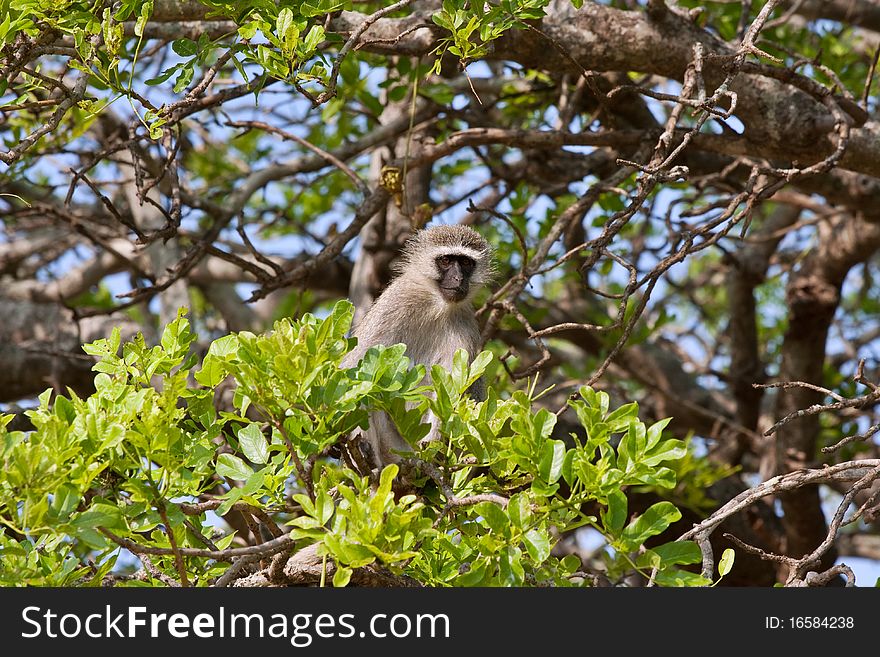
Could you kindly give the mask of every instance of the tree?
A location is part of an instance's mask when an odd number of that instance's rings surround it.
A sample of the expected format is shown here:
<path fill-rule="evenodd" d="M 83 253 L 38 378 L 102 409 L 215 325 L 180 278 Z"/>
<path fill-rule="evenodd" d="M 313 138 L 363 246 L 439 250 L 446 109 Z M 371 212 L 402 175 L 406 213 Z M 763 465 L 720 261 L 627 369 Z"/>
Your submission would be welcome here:
<path fill-rule="evenodd" d="M 116 583 L 251 585 L 319 583 L 379 585 L 574 584 L 743 585 L 824 585 L 855 581 L 842 556 L 880 557 L 878 526 L 876 253 L 880 247 L 880 143 L 872 93 L 880 18 L 869 0 L 743 3 L 527 0 L 249 2 L 134 0 L 121 2 L 9 3 L 0 6 L 3 240 L 0 244 L 0 359 L 4 368 L 0 438 L 0 582 L 73 585 Z M 401 345 L 375 350 L 355 369 L 339 370 L 349 327 L 389 281 L 392 264 L 409 234 L 430 221 L 472 224 L 496 246 L 501 275 L 478 309 L 487 349 L 470 365 L 462 354 L 452 371 L 411 369 Z M 373 472 L 349 436 L 376 409 L 390 414 L 405 437 L 417 444 L 428 408 L 441 419 L 445 442 L 420 448 L 400 465 Z M 489 381 L 489 399 L 478 404 L 463 393 L 479 375 Z"/>

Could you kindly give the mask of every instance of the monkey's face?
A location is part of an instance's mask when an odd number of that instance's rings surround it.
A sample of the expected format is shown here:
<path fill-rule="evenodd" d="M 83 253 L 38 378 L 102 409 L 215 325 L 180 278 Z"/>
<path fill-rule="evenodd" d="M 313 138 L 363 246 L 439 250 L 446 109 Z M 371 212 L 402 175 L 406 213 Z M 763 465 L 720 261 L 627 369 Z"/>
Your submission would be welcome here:
<path fill-rule="evenodd" d="M 452 303 L 462 301 L 467 298 L 470 288 L 471 279 L 476 263 L 472 258 L 461 254 L 444 254 L 436 257 L 435 262 L 439 278 L 438 285 L 442 297 L 448 302 Z"/>

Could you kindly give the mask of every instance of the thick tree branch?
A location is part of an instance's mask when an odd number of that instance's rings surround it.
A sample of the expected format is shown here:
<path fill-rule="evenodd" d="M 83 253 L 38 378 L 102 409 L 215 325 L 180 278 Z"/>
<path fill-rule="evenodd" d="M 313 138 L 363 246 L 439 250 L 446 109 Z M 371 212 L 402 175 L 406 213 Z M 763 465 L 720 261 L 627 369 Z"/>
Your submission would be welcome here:
<path fill-rule="evenodd" d="M 880 226 L 845 216 L 819 225 L 820 242 L 791 276 L 787 287 L 788 327 L 782 346 L 782 357 L 779 376 L 782 381 L 798 381 L 822 385 L 828 331 L 840 300 L 841 285 L 850 269 L 880 249 Z M 805 553 L 822 540 L 827 530 L 817 487 L 805 487 L 780 495 L 788 541 L 788 552 L 793 555 Z M 820 428 L 818 415 L 807 415 L 781 426 L 776 435 L 776 472 L 780 473 L 811 466 L 816 458 L 816 441 Z M 804 386 L 780 392 L 777 401 L 776 417 L 783 418 L 818 403 L 821 394 Z M 825 566 L 829 567 L 835 557 L 830 549 L 825 555 Z"/>
<path fill-rule="evenodd" d="M 579 74 L 585 69 L 595 71 L 640 71 L 682 81 L 693 56 L 693 44 L 700 43 L 705 53 L 702 75 L 707 86 L 716 86 L 722 82 L 735 52 L 729 45 L 677 13 L 667 11 L 658 19 L 641 12 L 620 10 L 596 3 L 586 3 L 583 8 L 563 20 L 550 15 L 542 21 L 540 30 L 512 30 L 493 43 L 492 58 L 512 60 L 527 66 L 549 71 Z M 747 127 L 742 145 L 757 154 L 760 148 L 781 148 L 790 156 L 812 161 L 830 154 L 834 149 L 831 135 L 836 121 L 818 99 L 810 96 L 793 83 L 813 89 L 815 83 L 783 69 L 777 71 L 778 76 L 785 76 L 789 83 L 767 76 L 773 69 L 748 63 L 751 73 L 740 73 L 729 88 L 738 98 L 736 114 Z M 365 34 L 365 49 L 387 54 L 424 55 L 436 46 L 437 26 L 419 29 L 400 39 L 393 38 L 419 24 L 420 16 L 399 19 L 381 18 Z M 871 175 L 880 175 L 880 127 L 872 122 L 853 130 L 840 166 Z M 355 12 L 342 12 L 330 25 L 338 32 L 349 33 L 362 23 L 363 15 Z M 850 104 L 848 112 L 862 112 Z"/>
<path fill-rule="evenodd" d="M 812 20 L 819 19 L 827 19 L 840 22 L 849 25 L 863 27 L 880 33 L 880 6 L 874 0 L 786 0 L 782 3 L 799 15 Z"/>

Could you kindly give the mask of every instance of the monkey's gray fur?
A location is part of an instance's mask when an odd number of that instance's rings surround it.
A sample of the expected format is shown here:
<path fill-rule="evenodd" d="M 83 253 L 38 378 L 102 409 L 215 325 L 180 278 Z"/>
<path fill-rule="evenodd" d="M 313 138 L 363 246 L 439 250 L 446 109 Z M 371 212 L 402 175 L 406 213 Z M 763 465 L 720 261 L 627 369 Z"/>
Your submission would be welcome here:
<path fill-rule="evenodd" d="M 375 301 L 353 332 L 358 341 L 356 348 L 345 357 L 340 366 L 346 368 L 356 366 L 369 348 L 378 345 L 407 344 L 406 354 L 414 364 L 424 364 L 429 375 L 432 364 L 437 364 L 451 370 L 454 353 L 459 349 L 465 349 L 472 360 L 479 351 L 481 338 L 471 299 L 479 288 L 489 283 L 493 275 L 492 248 L 485 239 L 468 226 L 435 226 L 420 231 L 407 241 L 400 261 L 395 267 L 396 277 Z M 374 465 L 381 468 L 402 458 L 394 452 L 406 452 L 412 449 L 399 434 L 390 418 L 384 413 L 374 413 L 370 418 L 370 428 L 363 433 Z M 442 282 L 449 280 L 440 263 L 450 261 L 468 266 L 468 261 L 474 261 L 471 272 L 456 268 L 458 288 L 441 287 Z M 437 421 L 432 414 L 430 439 L 437 438 Z"/>

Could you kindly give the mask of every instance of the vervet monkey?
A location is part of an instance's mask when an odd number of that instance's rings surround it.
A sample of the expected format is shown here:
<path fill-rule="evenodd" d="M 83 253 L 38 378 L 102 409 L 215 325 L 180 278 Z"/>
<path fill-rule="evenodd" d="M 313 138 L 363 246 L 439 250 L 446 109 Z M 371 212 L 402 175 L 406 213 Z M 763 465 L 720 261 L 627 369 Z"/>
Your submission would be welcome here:
<path fill-rule="evenodd" d="M 429 375 L 432 364 L 437 364 L 451 370 L 454 354 L 459 349 L 465 349 L 472 360 L 481 348 L 481 338 L 472 303 L 475 292 L 490 281 L 493 272 L 492 249 L 485 239 L 468 226 L 434 226 L 415 233 L 405 244 L 400 261 L 394 268 L 396 276 L 352 331 L 359 343 L 342 361 L 342 368 L 355 367 L 370 347 L 403 343 L 407 345 L 406 354 L 414 364 L 424 364 Z M 399 452 L 412 451 L 411 447 L 398 433 L 391 419 L 384 413 L 373 413 L 370 418 L 370 425 L 363 435 L 374 465 L 380 468 L 400 460 Z M 438 429 L 436 417 L 431 416 L 432 429 L 427 439 L 436 438 Z"/>

